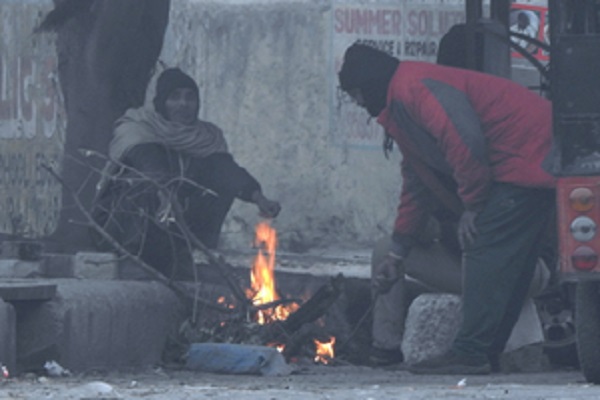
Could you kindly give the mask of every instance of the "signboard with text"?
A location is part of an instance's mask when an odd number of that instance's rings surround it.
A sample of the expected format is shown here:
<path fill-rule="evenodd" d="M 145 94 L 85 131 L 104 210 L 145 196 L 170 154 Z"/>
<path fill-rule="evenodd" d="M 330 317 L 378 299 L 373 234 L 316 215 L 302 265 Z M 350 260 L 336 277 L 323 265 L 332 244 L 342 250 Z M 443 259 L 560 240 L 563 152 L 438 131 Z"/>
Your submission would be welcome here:
<path fill-rule="evenodd" d="M 61 201 L 61 187 L 42 166 L 47 165 L 59 166 L 64 140 L 64 115 L 57 74 L 57 59 L 53 34 L 33 34 L 34 29 L 39 20 L 53 5 L 52 0 L 27 1 L 5 0 L 0 8 L 0 24 L 2 31 L 0 38 L 0 189 L 0 232 L 35 237 L 50 233 L 54 230 L 59 213 Z"/>
<path fill-rule="evenodd" d="M 464 2 L 459 0 L 423 0 L 419 1 L 397 0 L 389 3 L 367 3 L 335 1 L 332 12 L 332 41 L 333 67 L 332 76 L 336 77 L 342 63 L 345 49 L 356 42 L 364 43 L 380 49 L 402 60 L 417 60 L 435 62 L 440 38 L 454 25 L 465 21 Z M 332 125 L 335 143 L 339 145 L 366 148 L 381 148 L 383 137 L 383 130 L 374 120 L 370 120 L 367 112 L 354 104 L 350 98 L 339 90 L 337 79 L 332 79 Z"/>

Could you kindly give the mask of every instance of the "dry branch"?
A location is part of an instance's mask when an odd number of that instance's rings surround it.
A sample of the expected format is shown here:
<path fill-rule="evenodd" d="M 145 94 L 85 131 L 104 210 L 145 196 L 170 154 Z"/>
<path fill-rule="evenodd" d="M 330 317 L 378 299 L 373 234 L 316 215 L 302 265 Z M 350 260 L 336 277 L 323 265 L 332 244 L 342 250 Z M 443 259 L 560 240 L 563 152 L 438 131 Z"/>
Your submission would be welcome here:
<path fill-rule="evenodd" d="M 212 309 L 224 313 L 230 313 L 234 312 L 232 309 L 226 308 L 207 300 L 192 296 L 184 286 L 167 278 L 162 274 L 147 264 L 139 257 L 129 252 L 122 246 L 98 224 L 95 221 L 92 216 L 82 203 L 76 194 L 50 166 L 46 165 L 42 165 L 60 184 L 64 186 L 71 195 L 90 225 L 94 229 L 109 243 L 120 253 L 128 257 L 138 264 L 143 270 L 159 282 L 163 284 L 174 291 L 187 307 L 191 309 L 194 302 L 199 302 Z"/>

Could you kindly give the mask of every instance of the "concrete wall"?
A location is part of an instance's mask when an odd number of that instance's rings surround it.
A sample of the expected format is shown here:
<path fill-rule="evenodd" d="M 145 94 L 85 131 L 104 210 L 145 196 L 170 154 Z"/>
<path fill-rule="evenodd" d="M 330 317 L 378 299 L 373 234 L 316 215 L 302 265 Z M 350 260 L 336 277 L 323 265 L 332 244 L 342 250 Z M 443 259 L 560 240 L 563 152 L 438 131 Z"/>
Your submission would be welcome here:
<path fill-rule="evenodd" d="M 53 5 L 51 0 L 3 0 L 0 4 L 0 232 L 30 236 L 42 235 L 53 231 L 56 225 L 61 199 L 61 187 L 43 168 L 42 164 L 60 165 L 65 122 L 57 74 L 57 59 L 53 35 L 33 35 L 34 28 Z"/>
<path fill-rule="evenodd" d="M 383 132 L 366 112 L 338 95 L 336 74 L 345 48 L 357 39 L 368 40 L 404 58 L 435 60 L 437 42 L 450 25 L 464 19 L 460 2 L 446 0 L 444 9 L 439 9 L 439 1 L 410 2 L 406 1 L 385 2 L 279 1 L 208 1 L 181 0 L 173 2 L 170 22 L 161 59 L 165 67 L 179 66 L 200 81 L 202 102 L 201 117 L 222 126 L 235 158 L 260 180 L 266 194 L 282 201 L 283 211 L 275 223 L 283 249 L 299 251 L 321 245 L 342 244 L 368 244 L 391 230 L 401 182 L 399 174 L 399 154 L 395 151 L 389 161 L 384 158 L 382 151 Z M 230 214 L 223 232 L 222 243 L 225 247 L 247 248 L 251 244 L 253 227 L 259 219 L 254 207 L 238 202 Z"/>
<path fill-rule="evenodd" d="M 266 194 L 282 203 L 283 211 L 275 223 L 283 250 L 299 251 L 327 245 L 367 245 L 391 231 L 401 183 L 399 168 L 400 156 L 396 150 L 388 161 L 384 158 L 381 147 L 383 132 L 364 110 L 358 108 L 338 92 L 336 76 L 345 48 L 357 40 L 367 41 L 405 59 L 435 60 L 438 40 L 452 25 L 465 19 L 461 0 L 363 0 L 262 0 L 173 0 L 168 30 L 157 73 L 164 67 L 178 66 L 192 75 L 200 83 L 202 100 L 201 117 L 217 124 L 224 130 L 232 152 L 238 161 L 260 180 Z M 41 160 L 61 157 L 60 93 L 56 92 L 56 59 L 52 35 L 31 36 L 32 28 L 52 6 L 51 0 L 7 0 L 0 5 L 3 34 L 0 43 L 0 116 L 5 116 L 7 103 L 16 104 L 6 119 L 0 118 L 1 195 L 0 202 L 0 232 L 15 231 L 11 221 L 17 217 L 31 236 L 40 236 L 53 228 L 60 201 L 60 189 L 40 168 Z M 237 202 L 227 220 L 221 242 L 225 248 L 249 249 L 258 217 L 255 206 Z M 36 117 L 29 117 L 27 100 L 31 98 Z"/>

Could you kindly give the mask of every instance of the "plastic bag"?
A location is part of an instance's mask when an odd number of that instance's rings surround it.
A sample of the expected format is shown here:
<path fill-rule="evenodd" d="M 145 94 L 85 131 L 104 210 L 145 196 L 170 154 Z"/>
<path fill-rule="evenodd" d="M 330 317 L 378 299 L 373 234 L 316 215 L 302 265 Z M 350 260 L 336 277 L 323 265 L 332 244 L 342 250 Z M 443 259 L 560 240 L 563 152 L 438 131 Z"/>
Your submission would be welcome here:
<path fill-rule="evenodd" d="M 281 353 L 274 348 L 262 346 L 220 343 L 193 343 L 190 347 L 186 356 L 186 368 L 199 371 L 228 374 L 252 374 L 270 376 L 280 376 L 289 375 L 292 371 L 292 367 L 287 364 Z"/>

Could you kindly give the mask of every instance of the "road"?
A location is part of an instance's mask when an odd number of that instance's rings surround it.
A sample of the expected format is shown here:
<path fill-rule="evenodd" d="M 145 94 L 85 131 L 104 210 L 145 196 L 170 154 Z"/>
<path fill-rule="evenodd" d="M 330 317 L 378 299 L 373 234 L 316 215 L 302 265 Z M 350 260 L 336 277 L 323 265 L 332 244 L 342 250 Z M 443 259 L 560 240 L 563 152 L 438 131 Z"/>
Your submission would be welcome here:
<path fill-rule="evenodd" d="M 62 378 L 39 377 L 32 374 L 0 382 L 0 400 L 33 400 L 48 399 L 83 400 L 134 399 L 154 400 L 163 399 L 189 399 L 308 400 L 326 399 L 331 400 L 362 399 L 366 400 L 407 399 L 413 400 L 438 399 L 512 399 L 529 400 L 552 399 L 600 399 L 600 387 L 585 383 L 579 371 L 562 370 L 543 373 L 497 374 L 486 376 L 416 376 L 405 371 L 377 369 L 353 366 L 306 366 L 296 373 L 286 377 L 270 377 L 239 375 L 217 375 L 191 371 L 152 369 L 141 372 L 114 372 Z"/>

